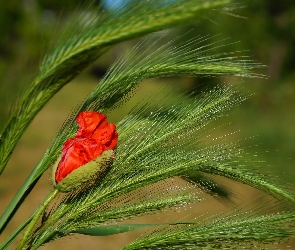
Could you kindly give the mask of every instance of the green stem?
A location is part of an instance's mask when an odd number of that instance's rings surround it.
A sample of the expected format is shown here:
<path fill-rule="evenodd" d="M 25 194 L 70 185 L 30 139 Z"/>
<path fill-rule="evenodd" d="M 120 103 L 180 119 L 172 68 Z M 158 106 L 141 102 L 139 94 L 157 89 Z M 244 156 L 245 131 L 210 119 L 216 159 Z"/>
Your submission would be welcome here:
<path fill-rule="evenodd" d="M 35 214 L 35 212 L 24 222 L 11 234 L 9 236 L 0 246 L 0 248 L 1 250 L 5 250 L 9 247 L 11 243 L 15 241 L 15 240 L 21 231 L 22 232 L 25 228 L 30 222 L 34 216 Z"/>
<path fill-rule="evenodd" d="M 23 249 L 23 248 L 26 243 L 29 236 L 29 235 L 33 229 L 39 218 L 46 208 L 49 203 L 54 199 L 59 192 L 59 190 L 55 189 L 45 198 L 45 199 L 43 202 L 36 211 L 36 212 L 33 218 L 30 223 L 27 227 L 23 236 L 16 250 L 20 250 Z"/>
<path fill-rule="evenodd" d="M 68 210 L 68 208 L 63 211 L 63 212 L 58 215 L 60 216 L 55 216 L 55 218 L 54 219 L 54 215 L 50 217 L 53 217 L 53 220 L 51 219 L 48 224 L 48 221 L 47 224 L 46 228 L 40 231 L 40 235 L 44 234 L 45 230 L 47 230 L 54 225 L 63 217 L 67 214 Z M 56 232 L 51 230 L 51 233 L 45 234 L 45 236 L 42 236 L 37 242 L 36 241 L 32 247 L 31 245 L 32 249 L 38 249 L 38 247 L 47 242 L 48 242 L 47 240 L 51 238 Z"/>
<path fill-rule="evenodd" d="M 40 171 L 41 166 L 42 168 L 43 159 L 40 160 L 38 164 L 27 178 L 14 197 L 0 218 L 0 234 L 2 233 L 10 220 L 12 218 L 19 207 L 31 191 L 32 190 L 44 171 Z"/>

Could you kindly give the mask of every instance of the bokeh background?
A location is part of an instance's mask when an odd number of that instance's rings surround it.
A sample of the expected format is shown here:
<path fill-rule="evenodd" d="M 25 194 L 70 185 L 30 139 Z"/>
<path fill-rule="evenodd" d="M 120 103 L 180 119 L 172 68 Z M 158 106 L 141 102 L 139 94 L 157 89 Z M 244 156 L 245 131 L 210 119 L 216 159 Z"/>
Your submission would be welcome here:
<path fill-rule="evenodd" d="M 180 38 L 184 41 L 193 37 L 209 35 L 208 43 L 229 44 L 224 47 L 216 48 L 216 52 L 226 52 L 237 51 L 267 66 L 256 71 L 265 75 L 265 78 L 253 79 L 246 79 L 237 86 L 244 92 L 254 94 L 221 123 L 231 123 L 217 133 L 221 135 L 236 131 L 240 131 L 231 137 L 235 140 L 241 140 L 240 144 L 247 149 L 250 155 L 269 168 L 269 173 L 294 191 L 295 181 L 295 35 L 295 2 L 291 0 L 278 1 L 272 0 L 261 0 L 259 1 L 244 1 L 234 12 L 237 16 L 220 13 L 204 16 L 204 20 L 170 31 L 165 38 L 168 41 L 179 35 L 184 35 Z M 8 103 L 14 103 L 14 94 L 18 92 L 22 82 L 34 75 L 43 55 L 56 40 L 58 34 L 64 27 L 71 16 L 81 5 L 81 1 L 51 0 L 12 0 L 0 2 L 0 126 L 5 123 L 9 108 Z M 34 120 L 18 144 L 6 169 L 0 178 L 0 212 L 3 212 L 17 190 L 50 144 L 62 123 L 79 102 L 83 100 L 99 81 L 111 64 L 125 49 L 132 48 L 139 39 L 118 45 L 112 49 L 92 66 L 61 90 L 44 108 Z M 149 81 L 142 84 L 133 100 L 118 114 L 114 113 L 111 119 L 115 122 L 139 99 L 148 92 L 156 90 L 158 85 L 172 84 L 184 91 L 190 92 L 217 85 L 241 80 L 230 78 L 187 78 L 183 77 Z M 100 239 L 82 236 L 64 239 L 43 247 L 42 249 L 55 249 L 58 245 L 65 249 L 97 249 L 117 249 L 139 236 L 141 232 L 130 234 L 121 234 Z M 43 176 L 32 193 L 7 228 L 6 232 L 0 237 L 0 241 L 31 213 L 51 189 L 50 170 Z M 252 189 L 231 183 L 231 187 L 238 194 L 242 194 L 244 198 L 235 200 L 240 202 L 257 197 L 257 193 Z M 107 1 L 102 9 L 114 10 L 120 5 L 120 1 Z M 210 207 L 216 206 L 223 210 L 223 205 L 212 199 L 201 209 L 200 213 Z M 151 221 L 148 217 L 140 221 Z"/>

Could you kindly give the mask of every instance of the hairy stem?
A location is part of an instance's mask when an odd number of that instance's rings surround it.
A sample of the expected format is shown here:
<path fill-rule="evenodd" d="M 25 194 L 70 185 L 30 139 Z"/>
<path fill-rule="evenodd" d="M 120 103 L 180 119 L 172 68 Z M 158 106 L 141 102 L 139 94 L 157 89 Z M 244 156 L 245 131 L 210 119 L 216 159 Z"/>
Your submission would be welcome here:
<path fill-rule="evenodd" d="M 25 248 L 24 247 L 28 239 L 29 235 L 33 229 L 39 218 L 44 211 L 48 205 L 56 196 L 59 192 L 59 190 L 58 189 L 54 189 L 45 199 L 41 205 L 39 207 L 35 213 L 34 217 L 33 218 L 27 227 L 23 236 L 17 248 L 17 250 L 21 250 Z"/>

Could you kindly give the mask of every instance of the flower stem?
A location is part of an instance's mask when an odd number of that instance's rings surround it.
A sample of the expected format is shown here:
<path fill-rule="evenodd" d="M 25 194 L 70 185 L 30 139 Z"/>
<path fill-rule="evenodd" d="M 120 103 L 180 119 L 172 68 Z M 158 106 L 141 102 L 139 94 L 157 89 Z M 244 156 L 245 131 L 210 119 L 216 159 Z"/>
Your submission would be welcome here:
<path fill-rule="evenodd" d="M 24 222 L 12 233 L 10 235 L 5 241 L 1 243 L 0 248 L 2 250 L 6 250 L 10 245 L 15 240 L 19 233 L 21 233 L 30 222 L 34 216 L 35 214 L 35 212 Z"/>
<path fill-rule="evenodd" d="M 29 236 L 29 235 L 33 229 L 39 218 L 46 208 L 49 203 L 54 199 L 59 192 L 59 190 L 55 189 L 45 198 L 45 199 L 43 202 L 36 211 L 34 216 L 30 223 L 27 227 L 21 240 L 16 250 L 20 250 L 23 249 L 23 248 L 26 243 Z"/>

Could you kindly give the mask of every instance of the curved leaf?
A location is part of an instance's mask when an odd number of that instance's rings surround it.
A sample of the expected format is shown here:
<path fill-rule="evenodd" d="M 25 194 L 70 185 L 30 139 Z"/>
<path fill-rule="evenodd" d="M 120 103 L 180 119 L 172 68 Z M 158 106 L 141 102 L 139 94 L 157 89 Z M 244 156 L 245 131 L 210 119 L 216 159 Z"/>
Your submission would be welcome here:
<path fill-rule="evenodd" d="M 75 233 L 93 236 L 104 236 L 122 233 L 133 231 L 150 227 L 157 227 L 173 225 L 184 224 L 194 224 L 196 223 L 192 223 L 188 222 L 189 223 L 168 223 L 148 224 L 130 224 L 114 225 L 98 226 L 100 227 L 87 228 L 76 230 L 67 230 L 69 231 L 64 230 L 60 230 L 59 232 L 67 234 L 71 233 Z"/>

